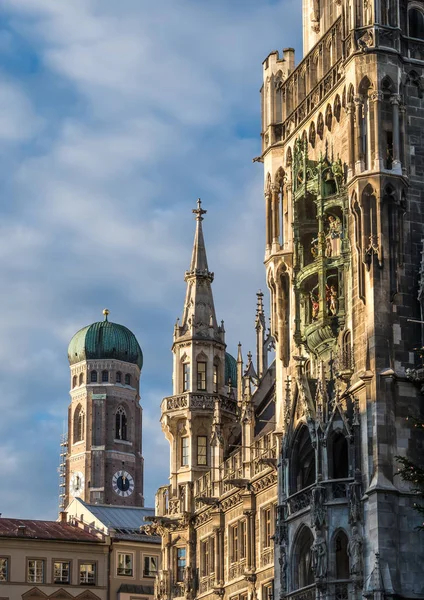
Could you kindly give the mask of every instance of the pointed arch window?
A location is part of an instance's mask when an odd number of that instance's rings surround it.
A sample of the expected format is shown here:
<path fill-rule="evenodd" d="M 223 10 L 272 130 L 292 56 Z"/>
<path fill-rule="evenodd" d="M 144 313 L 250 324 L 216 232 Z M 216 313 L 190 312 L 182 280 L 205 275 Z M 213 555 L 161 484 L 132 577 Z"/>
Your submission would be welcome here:
<path fill-rule="evenodd" d="M 298 537 L 295 547 L 293 566 L 293 579 L 294 589 L 300 589 L 312 584 L 315 582 L 312 566 L 312 554 L 311 550 L 313 543 L 313 536 L 309 528 L 305 526 Z"/>
<path fill-rule="evenodd" d="M 332 455 L 329 463 L 331 472 L 330 472 L 331 479 L 343 479 L 349 477 L 349 467 L 348 444 L 346 437 L 340 432 L 335 433 L 329 446 Z"/>
<path fill-rule="evenodd" d="M 131 385 L 131 375 L 127 373 L 126 375 L 125 373 L 125 385 Z"/>
<path fill-rule="evenodd" d="M 310 435 L 307 427 L 303 426 L 296 436 L 295 445 L 291 462 L 291 483 L 292 493 L 299 491 L 311 485 L 315 482 L 315 451 L 312 445 Z"/>
<path fill-rule="evenodd" d="M 348 540 L 347 536 L 343 531 L 339 531 L 334 539 L 335 561 L 336 579 L 340 579 L 345 580 L 350 578 L 349 565 L 349 558 L 347 550 L 348 546 Z"/>
<path fill-rule="evenodd" d="M 122 383 L 122 373 L 118 371 L 116 374 L 116 383 Z"/>
<path fill-rule="evenodd" d="M 90 380 L 92 383 L 97 382 L 97 371 L 91 371 L 90 378 Z"/>
<path fill-rule="evenodd" d="M 217 363 L 215 362 L 213 366 L 213 391 L 214 393 L 218 393 L 219 389 L 219 367 Z"/>
<path fill-rule="evenodd" d="M 77 377 L 78 376 L 74 375 L 72 381 L 72 388 L 75 388 L 77 384 Z"/>
<path fill-rule="evenodd" d="M 103 370 L 102 373 L 102 382 L 105 383 L 109 381 L 109 374 L 107 370 Z"/>
<path fill-rule="evenodd" d="M 73 425 L 73 443 L 79 442 L 84 440 L 85 428 L 85 413 L 80 403 L 75 410 L 74 414 Z"/>
<path fill-rule="evenodd" d="M 84 373 L 80 373 L 79 378 L 79 385 L 82 385 L 84 382 Z"/>
<path fill-rule="evenodd" d="M 128 438 L 127 433 L 127 418 L 126 413 L 123 407 L 119 407 L 116 412 L 115 419 L 115 439 L 119 440 L 123 440 L 127 441 Z"/>
<path fill-rule="evenodd" d="M 346 370 L 352 368 L 352 348 L 351 333 L 348 329 L 343 336 L 343 365 Z"/>
<path fill-rule="evenodd" d="M 424 39 L 424 13 L 416 7 L 411 7 L 408 12 L 408 29 L 409 37 Z"/>

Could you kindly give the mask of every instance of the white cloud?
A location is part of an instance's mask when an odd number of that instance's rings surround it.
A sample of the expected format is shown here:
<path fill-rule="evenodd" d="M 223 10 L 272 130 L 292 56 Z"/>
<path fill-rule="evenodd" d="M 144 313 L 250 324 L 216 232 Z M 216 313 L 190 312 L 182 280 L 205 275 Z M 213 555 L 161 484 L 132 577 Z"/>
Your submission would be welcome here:
<path fill-rule="evenodd" d="M 146 502 L 151 505 L 156 486 L 167 482 L 169 449 L 159 424 L 161 398 L 171 392 L 171 344 L 173 323 L 182 310 L 185 290 L 183 275 L 189 263 L 194 229 L 191 209 L 200 195 L 208 212 L 204 225 L 210 268 L 215 271 L 214 292 L 218 318 L 225 320 L 229 350 L 234 353 L 240 338 L 246 351 L 252 347 L 256 289 L 264 286 L 262 173 L 259 165 L 252 165 L 251 158 L 259 153 L 259 93 L 262 59 L 276 46 L 296 43 L 290 16 L 299 11 L 297 2 L 197 2 L 193 0 L 163 0 L 155 4 L 146 0 L 72 0 L 4 0 L 1 7 L 8 22 L 7 34 L 0 35 L 0 169 L 2 218 L 0 228 L 0 372 L 1 448 L 0 479 L 12 469 L 19 470 L 31 496 L 0 489 L 0 512 L 15 516 L 54 517 L 57 489 L 56 469 L 59 438 L 67 413 L 69 378 L 66 352 L 69 339 L 80 327 L 101 318 L 101 309 L 108 305 L 112 319 L 125 324 L 139 337 L 145 357 L 142 381 Z"/>

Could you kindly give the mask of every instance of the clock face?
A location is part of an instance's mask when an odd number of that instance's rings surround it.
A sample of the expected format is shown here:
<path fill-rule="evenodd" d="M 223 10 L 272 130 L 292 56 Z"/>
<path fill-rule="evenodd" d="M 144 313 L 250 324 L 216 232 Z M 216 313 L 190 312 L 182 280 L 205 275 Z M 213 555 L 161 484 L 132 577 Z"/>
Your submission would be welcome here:
<path fill-rule="evenodd" d="M 84 476 L 82 472 L 74 472 L 71 477 L 70 482 L 70 492 L 73 496 L 77 497 L 81 495 L 82 492 L 84 487 Z"/>
<path fill-rule="evenodd" d="M 134 480 L 132 476 L 127 472 L 122 470 L 115 473 L 112 480 L 113 490 L 119 495 L 123 497 L 127 497 L 131 495 L 134 489 Z"/>

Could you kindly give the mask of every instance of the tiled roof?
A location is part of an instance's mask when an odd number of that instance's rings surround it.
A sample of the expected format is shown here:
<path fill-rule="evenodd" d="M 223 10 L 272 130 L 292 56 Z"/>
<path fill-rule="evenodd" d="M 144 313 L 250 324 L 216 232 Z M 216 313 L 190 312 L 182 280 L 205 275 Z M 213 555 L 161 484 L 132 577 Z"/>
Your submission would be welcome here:
<path fill-rule="evenodd" d="M 0 518 L 0 537 L 50 540 L 78 541 L 83 542 L 102 542 L 102 540 L 98 537 L 70 524 L 53 521 L 29 520 Z"/>
<path fill-rule="evenodd" d="M 121 584 L 120 589 L 119 587 L 118 593 L 135 593 L 139 594 L 152 595 L 154 594 L 154 590 L 153 586 L 140 585 L 136 584 Z"/>

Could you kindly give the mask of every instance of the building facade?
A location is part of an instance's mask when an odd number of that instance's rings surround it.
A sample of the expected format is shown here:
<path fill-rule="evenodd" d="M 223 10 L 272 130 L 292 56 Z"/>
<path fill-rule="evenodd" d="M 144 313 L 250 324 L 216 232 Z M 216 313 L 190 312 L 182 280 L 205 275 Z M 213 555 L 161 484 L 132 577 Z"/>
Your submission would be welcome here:
<path fill-rule="evenodd" d="M 226 352 L 224 324 L 217 325 L 211 285 L 213 276 L 208 267 L 202 228 L 204 211 L 199 201 L 196 210 L 196 230 L 191 265 L 185 276 L 187 291 L 181 324 L 178 320 L 174 330 L 173 395 L 164 399 L 161 406 L 161 424 L 171 448 L 170 484 L 159 489 L 156 498 L 156 514 L 148 528 L 162 537 L 162 567 L 157 581 L 156 596 L 162 600 L 174 598 L 200 598 L 211 599 L 217 596 L 245 600 L 252 597 L 268 598 L 272 596 L 274 572 L 274 530 L 277 507 L 277 473 L 275 425 L 274 365 L 268 367 L 267 357 L 273 341 L 266 331 L 262 295 L 258 294 L 258 305 L 256 318 L 257 358 L 255 367 L 250 354 L 244 370 L 240 345 L 237 360 Z"/>
<path fill-rule="evenodd" d="M 104 537 L 64 522 L 36 521 L 0 518 L 0 598 L 7 600 L 48 600 L 63 600 L 76 598 L 80 600 L 107 600 L 109 548 Z"/>
<path fill-rule="evenodd" d="M 420 520 L 413 509 L 414 495 L 398 476 L 397 454 L 418 461 L 423 450 L 419 435 L 406 417 L 423 415 L 424 408 L 419 386 L 422 371 L 417 370 L 415 348 L 422 345 L 422 329 L 408 319 L 420 319 L 418 288 L 423 236 L 424 168 L 423 160 L 424 2 L 400 0 L 303 0 L 304 57 L 296 67 L 292 48 L 270 54 L 263 63 L 262 112 L 262 150 L 266 219 L 265 267 L 271 298 L 271 330 L 276 346 L 276 432 L 279 442 L 279 494 L 276 537 L 276 596 L 307 599 L 321 597 L 341 599 L 388 596 L 419 598 L 424 597 L 424 537 L 414 529 Z"/>

